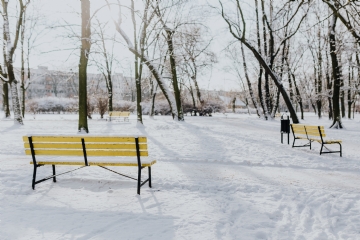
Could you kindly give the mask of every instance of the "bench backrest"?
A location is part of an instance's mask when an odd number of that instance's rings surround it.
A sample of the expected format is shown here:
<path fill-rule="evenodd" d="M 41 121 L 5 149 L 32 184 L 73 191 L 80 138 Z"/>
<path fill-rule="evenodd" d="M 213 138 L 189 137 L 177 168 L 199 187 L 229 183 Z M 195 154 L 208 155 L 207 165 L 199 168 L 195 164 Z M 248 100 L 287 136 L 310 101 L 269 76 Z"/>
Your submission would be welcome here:
<path fill-rule="evenodd" d="M 298 124 L 291 124 L 291 127 L 294 134 L 308 135 L 306 134 L 305 125 L 299 124 Z"/>
<path fill-rule="evenodd" d="M 324 126 L 316 126 L 297 124 L 291 124 L 291 127 L 294 134 L 298 134 L 305 135 L 309 137 L 324 137 L 326 136 L 324 128 Z M 321 132 L 321 136 L 320 134 Z"/>
<path fill-rule="evenodd" d="M 323 137 L 325 137 L 326 136 L 325 131 L 323 126 L 311 126 L 307 125 L 305 126 L 306 130 L 308 136 Z M 321 132 L 321 136 L 320 134 Z"/>
<path fill-rule="evenodd" d="M 109 116 L 112 117 L 126 117 L 130 116 L 130 112 L 123 112 L 115 111 L 111 111 L 110 113 L 109 111 Z"/>
<path fill-rule="evenodd" d="M 137 156 L 136 142 L 135 137 L 121 136 L 24 136 L 23 138 L 26 155 L 32 155 L 30 144 L 33 144 L 34 154 L 38 155 L 72 156 L 84 156 L 83 141 L 85 147 L 87 156 Z M 147 139 L 146 137 L 138 137 L 139 152 L 140 156 L 148 156 Z"/>

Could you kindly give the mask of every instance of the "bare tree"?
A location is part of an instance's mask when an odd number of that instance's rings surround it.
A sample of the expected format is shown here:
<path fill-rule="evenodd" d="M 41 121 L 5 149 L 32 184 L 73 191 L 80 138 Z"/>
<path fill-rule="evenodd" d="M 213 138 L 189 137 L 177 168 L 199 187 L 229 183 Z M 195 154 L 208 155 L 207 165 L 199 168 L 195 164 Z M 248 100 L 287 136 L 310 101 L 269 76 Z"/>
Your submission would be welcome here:
<path fill-rule="evenodd" d="M 121 23 L 122 25 L 121 5 L 119 1 L 118 0 L 116 5 L 117 5 L 119 9 L 118 20 L 113 20 L 117 31 L 122 37 L 125 41 L 130 52 L 131 52 L 136 56 L 141 59 L 143 63 L 147 66 L 149 70 L 157 81 L 158 85 L 162 91 L 170 106 L 173 117 L 174 118 L 178 119 L 179 115 L 174 95 L 172 93 L 169 89 L 167 85 L 165 80 L 152 60 L 148 58 L 149 57 L 145 54 L 143 55 L 138 51 L 134 48 L 134 45 L 128 36 L 122 28 Z M 109 10 L 111 5 L 108 0 L 106 1 L 109 7 Z"/>
<path fill-rule="evenodd" d="M 252 52 L 254 56 L 264 69 L 267 74 L 271 77 L 278 90 L 281 94 L 290 113 L 292 119 L 294 123 L 299 123 L 299 120 L 296 114 L 296 112 L 286 91 L 283 85 L 281 80 L 272 67 L 273 58 L 275 58 L 279 51 L 281 46 L 293 36 L 295 35 L 300 26 L 302 21 L 306 17 L 309 7 L 305 8 L 305 12 L 297 23 L 297 27 L 287 36 L 280 41 L 280 47 L 276 50 L 277 49 L 270 50 L 270 61 L 269 61 L 263 57 L 247 38 L 246 33 L 246 21 L 244 17 L 243 11 L 239 0 L 234 1 L 238 18 L 234 21 L 225 11 L 223 4 L 221 0 L 219 1 L 221 8 L 221 14 L 223 18 L 227 24 L 230 32 L 235 39 L 241 42 Z M 290 23 L 294 24 L 294 19 L 297 14 L 304 4 L 306 2 L 303 0 L 298 4 L 288 22 L 284 26 L 280 27 L 280 29 L 290 24 Z M 274 40 L 271 33 L 274 31 L 268 21 L 265 19 L 264 25 L 265 23 L 269 29 L 271 41 L 270 48 L 274 46 L 273 44 Z M 263 18 L 268 18 L 264 14 Z M 285 4 L 291 4 L 289 1 Z"/>
<path fill-rule="evenodd" d="M 109 38 L 112 42 L 112 47 L 110 52 L 107 48 L 106 41 L 108 39 L 105 34 L 105 30 L 108 23 L 101 24 L 97 18 L 97 27 L 95 28 L 95 32 L 99 38 L 99 42 L 96 45 L 95 53 L 101 54 L 101 60 L 93 60 L 97 66 L 98 70 L 100 71 L 104 78 L 106 84 L 108 104 L 107 103 L 108 111 L 113 111 L 113 86 L 112 77 L 114 58 L 114 54 L 113 52 L 115 40 L 115 35 Z"/>
<path fill-rule="evenodd" d="M 3 12 L 2 10 L 3 22 L 3 28 L 4 52 L 3 50 L 5 64 L 6 68 L 6 73 L 7 75 L 5 79 L 3 74 L 1 76 L 3 81 L 10 85 L 14 115 L 14 121 L 20 124 L 23 124 L 23 120 L 22 118 L 19 98 L 17 85 L 18 81 L 15 76 L 13 62 L 14 53 L 16 49 L 20 34 L 20 29 L 23 22 L 23 16 L 27 6 L 30 1 L 23 2 L 23 0 L 19 0 L 19 11 L 15 31 L 15 36 L 14 41 L 11 41 L 10 25 L 9 21 L 8 6 L 9 2 L 6 0 L 2 0 L 2 4 Z"/>
<path fill-rule="evenodd" d="M 182 55 L 182 61 L 179 60 L 179 66 L 184 72 L 188 77 L 194 85 L 194 86 L 198 100 L 200 103 L 200 109 L 204 108 L 204 99 L 202 98 L 200 88 L 198 82 L 198 76 L 211 68 L 213 64 L 217 62 L 216 56 L 213 52 L 208 49 L 212 41 L 211 37 L 208 41 L 206 38 L 205 29 L 203 29 L 198 25 L 186 25 L 180 29 L 177 39 L 175 39 L 175 43 L 181 47 L 181 52 L 176 55 Z M 189 89 L 192 95 L 193 89 L 191 83 Z M 194 109 L 196 106 L 195 99 L 193 99 Z"/>

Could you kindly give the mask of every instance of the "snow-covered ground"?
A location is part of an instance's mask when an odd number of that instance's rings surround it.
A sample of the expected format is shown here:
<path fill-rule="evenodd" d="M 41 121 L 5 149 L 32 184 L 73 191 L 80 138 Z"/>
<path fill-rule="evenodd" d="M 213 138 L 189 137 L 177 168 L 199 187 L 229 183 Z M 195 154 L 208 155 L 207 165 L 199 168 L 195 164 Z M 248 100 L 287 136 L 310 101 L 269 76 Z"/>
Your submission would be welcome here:
<path fill-rule="evenodd" d="M 137 127 L 135 117 L 131 116 L 130 123 L 105 121 L 96 116 L 88 122 L 91 134 L 113 135 L 132 134 L 148 136 L 150 155 L 159 162 L 152 167 L 153 179 L 153 188 L 143 187 L 140 197 L 136 193 L 136 182 L 96 167 L 88 167 L 57 178 L 57 183 L 47 181 L 36 186 L 35 191 L 31 189 L 32 168 L 30 156 L 25 156 L 21 137 L 26 134 L 75 134 L 77 130 L 77 115 L 46 114 L 26 117 L 24 126 L 15 126 L 12 120 L 0 120 L 1 143 L 0 148 L 0 239 L 174 239 L 360 239 L 360 114 L 353 120 L 343 120 L 346 130 L 325 129 L 329 138 L 343 139 L 343 158 L 336 154 L 319 155 L 320 144 L 314 142 L 314 148 L 293 148 L 289 145 L 280 143 L 279 120 L 265 121 L 243 114 L 218 114 L 212 117 L 187 117 L 185 122 L 174 121 L 168 116 L 157 116 L 153 119 L 144 118 L 145 127 Z M 313 113 L 306 116 L 304 123 L 329 126 L 330 122 L 326 118 L 319 121 Z M 51 174 L 51 167 L 39 167 L 39 177 Z M 113 169 L 136 176 L 136 168 L 118 168 Z M 58 166 L 57 172 L 69 170 L 75 167 Z"/>

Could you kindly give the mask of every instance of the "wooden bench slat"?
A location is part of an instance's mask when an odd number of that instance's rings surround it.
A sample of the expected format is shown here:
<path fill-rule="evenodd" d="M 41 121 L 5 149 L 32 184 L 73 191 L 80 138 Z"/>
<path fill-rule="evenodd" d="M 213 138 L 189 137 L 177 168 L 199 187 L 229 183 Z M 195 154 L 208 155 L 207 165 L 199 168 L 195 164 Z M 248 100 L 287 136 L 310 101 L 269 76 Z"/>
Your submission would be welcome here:
<path fill-rule="evenodd" d="M 82 149 L 76 150 L 61 149 L 43 150 L 39 149 L 41 150 L 34 149 L 35 155 L 40 155 L 57 156 L 83 156 L 83 151 Z M 25 149 L 25 154 L 28 155 L 32 155 L 31 150 L 29 149 Z"/>
<path fill-rule="evenodd" d="M 134 150 L 136 149 L 136 145 L 134 144 L 120 143 L 103 143 L 105 144 L 99 143 L 86 143 L 86 149 L 125 149 Z M 82 149 L 82 144 L 80 143 L 39 143 L 37 142 L 32 144 L 35 149 L 52 149 L 56 148 L 65 149 Z M 139 148 L 142 150 L 146 150 L 147 148 L 147 144 L 139 144 Z M 24 148 L 30 148 L 30 144 L 28 142 L 24 143 Z"/>
<path fill-rule="evenodd" d="M 37 142 L 81 142 L 82 137 L 86 143 L 97 142 L 102 142 L 106 143 L 111 142 L 122 142 L 126 143 L 126 142 L 130 143 L 134 143 L 135 141 L 135 137 L 119 137 L 113 136 L 115 137 L 95 136 L 32 136 L 32 140 L 34 143 Z M 143 143 L 147 142 L 147 141 L 146 137 L 139 137 L 139 143 Z M 24 142 L 28 142 L 28 136 L 24 136 L 23 139 Z"/>
<path fill-rule="evenodd" d="M 137 155 L 136 151 L 123 150 L 114 150 L 108 149 L 110 150 L 98 149 L 87 149 L 86 152 L 87 156 L 101 156 L 105 157 L 108 156 L 137 156 Z M 60 149 L 35 149 L 35 155 L 59 156 L 83 156 L 83 150 L 81 149 L 76 150 Z M 148 156 L 148 152 L 146 151 L 140 151 L 140 156 Z M 26 155 L 31 155 L 31 151 L 30 149 L 26 149 L 25 151 Z"/>

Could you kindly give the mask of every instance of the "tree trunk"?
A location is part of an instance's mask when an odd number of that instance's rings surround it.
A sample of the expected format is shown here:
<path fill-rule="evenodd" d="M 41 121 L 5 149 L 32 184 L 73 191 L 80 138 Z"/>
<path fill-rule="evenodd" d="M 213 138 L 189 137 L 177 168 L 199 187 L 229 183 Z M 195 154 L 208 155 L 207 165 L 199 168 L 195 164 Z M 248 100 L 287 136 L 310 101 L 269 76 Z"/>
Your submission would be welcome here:
<path fill-rule="evenodd" d="M 318 36 L 319 40 L 318 59 L 318 72 L 317 91 L 317 97 L 316 102 L 318 114 L 319 119 L 321 119 L 322 115 L 322 80 L 323 76 L 322 71 L 322 57 L 321 48 L 320 43 L 321 45 L 320 26 Z"/>
<path fill-rule="evenodd" d="M 79 67 L 79 112 L 78 131 L 84 131 L 87 133 L 89 132 L 87 118 L 87 70 L 88 58 L 90 53 L 91 43 L 91 39 L 90 16 L 90 0 L 81 0 L 81 12 L 82 22 L 81 45 L 81 49 Z"/>
<path fill-rule="evenodd" d="M 250 97 L 255 109 L 256 109 L 257 114 L 260 118 L 260 113 L 257 104 L 256 99 L 254 95 L 250 80 L 250 79 L 248 75 L 247 66 L 244 51 L 243 44 L 241 43 L 240 42 L 242 55 L 243 61 L 243 65 L 245 74 L 245 78 L 246 78 L 249 91 L 249 93 Z"/>
<path fill-rule="evenodd" d="M 268 71 L 265 71 L 265 80 L 264 84 L 265 92 L 265 104 L 267 112 L 267 116 L 269 116 L 271 112 L 272 107 L 271 104 L 270 94 L 269 81 L 269 75 Z M 264 6 L 264 2 L 265 1 L 261 0 L 262 12 L 263 30 L 263 36 L 264 54 L 265 58 L 270 59 L 267 46 L 267 40 L 266 23 L 266 19 Z M 265 61 L 268 62 L 270 61 Z"/>
<path fill-rule="evenodd" d="M 348 87 L 347 97 L 348 107 L 348 119 L 351 119 L 351 107 L 353 103 L 351 95 L 351 86 L 353 74 L 353 68 L 351 72 L 351 68 L 349 64 L 349 70 Z"/>
<path fill-rule="evenodd" d="M 296 82 L 295 75 L 293 74 L 291 74 L 293 79 L 294 84 L 296 92 L 296 98 L 300 108 L 301 114 L 301 119 L 304 120 L 304 112 L 303 108 L 302 99 L 299 89 Z"/>
<path fill-rule="evenodd" d="M 21 44 L 21 81 L 20 86 L 21 104 L 21 110 L 22 116 L 24 119 L 25 115 L 25 75 L 25 69 L 24 50 L 24 45 L 25 27 L 25 12 L 24 14 L 24 18 L 21 29 L 21 40 L 20 38 Z"/>
<path fill-rule="evenodd" d="M 332 17 L 332 21 L 330 25 L 329 32 L 330 49 L 330 53 L 332 64 L 332 68 L 334 81 L 333 88 L 333 122 L 331 126 L 331 128 L 340 128 L 344 127 L 342 125 L 340 113 L 340 105 L 339 105 L 341 78 L 342 77 L 340 72 L 338 60 L 336 52 L 336 44 L 335 31 L 337 19 L 337 16 L 334 14 Z"/>
<path fill-rule="evenodd" d="M 233 113 L 235 113 L 235 109 L 236 97 L 234 97 L 232 101 L 232 109 Z"/>
<path fill-rule="evenodd" d="M 154 86 L 154 82 L 152 79 L 151 84 L 151 110 L 150 115 L 152 118 L 155 114 L 155 101 L 157 89 L 158 85 L 157 84 L 155 88 Z"/>
<path fill-rule="evenodd" d="M 178 119 L 179 121 L 183 121 L 184 119 L 182 107 L 181 102 L 181 98 L 179 89 L 177 76 L 175 59 L 174 54 L 173 41 L 172 39 L 174 32 L 170 30 L 166 30 L 167 36 L 168 51 L 170 60 L 171 71 L 172 75 L 172 80 L 173 88 L 176 104 L 178 115 Z"/>
<path fill-rule="evenodd" d="M 5 118 L 9 118 L 11 114 L 10 115 L 9 100 L 9 84 L 7 82 L 3 82 L 3 109 L 5 114 Z M 2 75 L 6 78 L 7 76 L 7 74 Z"/>
<path fill-rule="evenodd" d="M 267 112 L 265 107 L 264 102 L 262 91 L 262 81 L 263 69 L 261 65 L 262 64 L 259 64 L 259 68 L 258 85 L 258 93 L 260 104 L 262 108 L 265 120 L 267 120 L 268 116 L 267 117 Z M 259 21 L 258 4 L 258 0 L 255 0 L 255 4 L 256 20 L 257 35 L 258 51 L 261 56 L 261 41 L 260 30 Z"/>
<path fill-rule="evenodd" d="M 135 59 L 135 63 L 134 61 L 135 67 L 135 76 L 136 96 L 137 116 L 137 122 L 143 124 L 142 117 L 142 108 L 141 103 L 142 99 L 141 84 L 141 63 L 140 66 L 140 70 L 139 67 L 139 58 L 135 55 L 134 54 Z M 135 16 L 134 1 L 132 0 L 131 3 L 131 13 L 132 17 L 133 27 L 134 45 L 135 51 L 138 51 L 137 46 L 138 48 L 138 43 L 136 33 L 136 23 Z M 147 18 L 147 14 L 146 16 L 147 10 L 148 5 L 145 10 L 144 20 L 148 19 Z M 143 23 L 144 24 L 143 29 L 144 30 L 147 28 L 145 20 Z M 141 45 L 141 49 L 140 52 L 142 56 L 143 54 L 143 48 Z M 143 43 L 143 37 L 145 36 L 141 36 L 142 40 L 140 40 L 141 44 L 140 45 L 144 44 Z"/>
<path fill-rule="evenodd" d="M 333 119 L 333 114 L 332 116 L 333 111 L 332 106 L 332 81 L 330 77 L 329 70 L 329 65 L 328 54 L 326 51 L 327 67 L 326 75 L 327 93 L 328 102 L 329 114 L 329 120 Z"/>
<path fill-rule="evenodd" d="M 10 86 L 14 116 L 14 122 L 23 125 L 23 120 L 21 114 L 21 110 L 19 98 L 17 84 L 18 82 L 15 77 L 13 66 L 13 56 L 16 49 L 19 38 L 20 30 L 21 25 L 23 21 L 23 14 L 25 8 L 22 1 L 19 2 L 20 4 L 19 16 L 17 20 L 14 42 L 11 42 L 10 25 L 9 21 L 8 8 L 8 1 L 2 0 L 3 12 L 2 10 L 3 22 L 3 29 L 4 55 L 4 59 L 7 70 L 8 82 Z"/>

